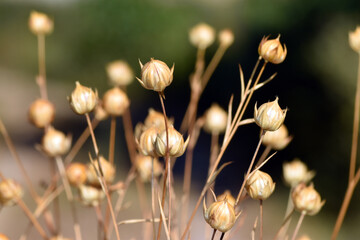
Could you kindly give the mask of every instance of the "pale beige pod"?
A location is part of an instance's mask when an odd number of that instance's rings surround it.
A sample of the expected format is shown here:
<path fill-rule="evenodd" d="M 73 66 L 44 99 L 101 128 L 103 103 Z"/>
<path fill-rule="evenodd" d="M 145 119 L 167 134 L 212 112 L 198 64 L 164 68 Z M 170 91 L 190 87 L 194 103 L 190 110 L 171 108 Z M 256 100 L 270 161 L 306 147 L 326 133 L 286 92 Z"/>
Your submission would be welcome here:
<path fill-rule="evenodd" d="M 131 68 L 128 64 L 128 63 L 122 60 L 117 60 L 109 63 L 106 67 L 107 74 L 110 80 L 110 83 L 115 86 L 125 86 L 130 84 L 134 79 L 134 74 Z"/>
<path fill-rule="evenodd" d="M 115 116 L 121 116 L 129 106 L 130 102 L 125 92 L 118 87 L 114 87 L 106 92 L 103 97 L 103 101 L 102 102 L 104 110 L 110 115 Z"/>
<path fill-rule="evenodd" d="M 356 31 L 349 32 L 349 44 L 352 49 L 359 54 L 360 54 L 360 26 L 357 26 L 355 30 Z"/>
<path fill-rule="evenodd" d="M 30 106 L 28 113 L 29 121 L 34 125 L 39 128 L 43 128 L 50 125 L 53 121 L 55 117 L 55 106 L 49 101 L 45 99 L 36 99 Z"/>
<path fill-rule="evenodd" d="M 210 108 L 205 112 L 205 118 L 204 129 L 208 132 L 213 134 L 217 134 L 224 133 L 226 129 L 227 123 L 227 112 L 221 108 L 218 104 L 212 104 Z"/>
<path fill-rule="evenodd" d="M 54 157 L 63 155 L 68 152 L 71 146 L 71 142 L 72 140 L 70 135 L 67 136 L 63 133 L 50 126 L 44 135 L 42 139 L 42 148 L 46 154 L 47 154 L 51 157 Z"/>
<path fill-rule="evenodd" d="M 224 193 L 220 194 L 222 195 L 217 196 L 217 201 L 221 201 L 225 199 L 226 198 L 229 203 L 234 207 L 235 207 L 235 201 L 236 201 L 232 194 L 231 194 L 230 190 L 225 190 Z"/>
<path fill-rule="evenodd" d="M 95 107 L 98 101 L 98 95 L 96 90 L 95 92 L 90 88 L 86 87 L 82 85 L 77 81 L 76 86 L 71 95 L 69 98 L 70 105 L 73 111 L 78 114 L 80 115 L 88 113 L 94 110 Z"/>
<path fill-rule="evenodd" d="M 258 52 L 261 57 L 266 61 L 276 64 L 282 63 L 285 59 L 287 54 L 287 50 L 285 45 L 285 43 L 283 47 L 280 42 L 280 35 L 275 39 L 270 39 L 269 41 L 268 37 L 263 37 L 259 45 Z"/>
<path fill-rule="evenodd" d="M 102 156 L 99 156 L 99 160 L 102 168 L 102 172 L 106 183 L 112 183 L 114 180 L 116 171 L 114 165 L 112 164 Z M 92 185 L 96 186 L 100 186 L 100 183 L 98 177 L 97 170 L 98 170 L 100 175 L 100 170 L 99 165 L 97 160 L 94 160 L 94 164 L 90 163 L 87 166 L 87 181 Z"/>
<path fill-rule="evenodd" d="M 255 103 L 254 114 L 254 119 L 256 124 L 262 129 L 268 131 L 274 131 L 280 128 L 280 127 L 283 123 L 285 119 L 287 111 L 287 109 L 283 110 L 280 107 L 278 103 L 278 98 L 276 97 L 277 98 L 273 101 L 262 104 L 258 109 Z"/>
<path fill-rule="evenodd" d="M 0 182 L 0 205 L 8 206 L 12 206 L 16 204 L 18 200 L 22 198 L 24 194 L 22 187 L 18 183 L 11 179 L 5 179 Z"/>
<path fill-rule="evenodd" d="M 294 205 L 295 209 L 300 212 L 303 212 L 308 215 L 313 215 L 317 214 L 325 203 L 325 201 L 321 201 L 321 199 L 320 195 L 314 188 L 312 184 L 308 186 L 307 187 L 305 183 L 301 183 L 293 190 L 292 194 L 292 198 Z"/>
<path fill-rule="evenodd" d="M 191 43 L 191 44 L 198 48 L 202 49 L 206 49 L 208 47 L 214 42 L 215 38 L 215 32 L 214 28 L 209 25 L 205 23 L 199 23 L 189 30 L 189 39 Z"/>
<path fill-rule="evenodd" d="M 50 34 L 53 30 L 53 21 L 45 14 L 40 12 L 34 11 L 33 10 L 30 14 L 29 21 L 29 27 L 32 33 L 33 32 L 35 34 L 45 34 L 43 35 Z"/>
<path fill-rule="evenodd" d="M 228 47 L 233 44 L 234 40 L 234 32 L 229 29 L 225 29 L 221 31 L 220 31 L 218 36 L 220 44 L 221 45 L 224 47 Z"/>
<path fill-rule="evenodd" d="M 144 155 L 149 156 L 157 157 L 158 156 L 155 148 L 156 148 L 155 142 L 156 142 L 157 137 L 160 132 L 158 128 L 154 126 L 153 126 L 146 129 L 141 133 L 140 138 L 138 144 L 139 151 Z"/>
<path fill-rule="evenodd" d="M 151 180 L 152 172 L 152 163 L 153 165 L 154 176 L 155 178 L 159 176 L 160 176 L 163 170 L 163 168 L 161 164 L 158 159 L 150 156 L 146 156 L 141 154 L 138 154 L 136 160 L 136 167 L 138 174 L 139 172 L 140 177 L 143 182 L 148 182 Z"/>
<path fill-rule="evenodd" d="M 87 180 L 87 167 L 85 164 L 77 162 L 72 162 L 74 163 L 70 163 L 68 167 L 66 169 L 66 173 L 68 180 L 71 185 L 78 186 L 84 184 Z"/>
<path fill-rule="evenodd" d="M 80 185 L 79 187 L 80 199 L 81 203 L 87 206 L 98 206 L 100 203 L 105 197 L 105 195 L 101 188 L 100 189 L 95 187 L 84 185 Z"/>
<path fill-rule="evenodd" d="M 315 176 L 315 172 L 313 171 L 309 171 L 308 168 L 304 162 L 297 158 L 296 157 L 293 161 L 285 163 L 283 163 L 283 176 L 286 183 L 291 186 L 294 187 L 300 183 L 307 183 Z"/>
<path fill-rule="evenodd" d="M 262 142 L 263 145 L 271 147 L 271 149 L 276 150 L 282 150 L 291 142 L 293 137 L 289 135 L 288 131 L 285 125 L 283 123 L 278 130 L 272 131 L 267 131 L 264 136 Z"/>
<path fill-rule="evenodd" d="M 183 137 L 171 124 L 168 128 L 168 132 L 169 138 L 168 136 L 169 146 L 169 153 L 170 157 L 178 157 L 182 155 L 183 155 L 189 142 L 189 136 L 185 142 L 184 141 Z M 164 157 L 166 155 L 167 143 L 166 134 L 166 130 L 164 130 L 160 132 L 160 133 L 157 137 L 155 142 L 156 150 L 157 155 L 160 156 Z"/>
<path fill-rule="evenodd" d="M 273 192 L 275 188 L 275 184 L 272 179 L 270 175 L 266 173 L 259 170 L 256 170 L 247 180 L 245 186 L 246 189 L 249 196 L 253 199 L 261 200 L 265 200 L 269 197 L 270 197 Z"/>

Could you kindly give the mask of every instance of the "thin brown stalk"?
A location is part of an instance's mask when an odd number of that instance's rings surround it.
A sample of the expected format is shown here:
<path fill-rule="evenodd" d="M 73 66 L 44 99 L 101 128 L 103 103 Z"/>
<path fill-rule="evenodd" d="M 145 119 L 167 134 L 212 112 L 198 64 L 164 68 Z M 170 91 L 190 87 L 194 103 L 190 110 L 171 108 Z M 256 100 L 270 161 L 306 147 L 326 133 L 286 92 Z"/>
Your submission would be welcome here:
<path fill-rule="evenodd" d="M 94 206 L 94 208 L 98 222 L 99 226 L 100 226 L 99 230 L 102 229 L 103 229 L 104 233 L 104 239 L 107 239 L 107 234 L 108 232 L 107 227 L 104 223 L 104 221 L 102 215 L 101 209 L 99 205 L 95 205 L 97 206 Z M 101 231 L 99 231 L 99 235 L 101 235 Z"/>
<path fill-rule="evenodd" d="M 156 236 L 156 232 L 155 221 L 154 222 L 155 216 L 155 190 L 154 167 L 154 159 L 152 156 L 151 169 L 151 207 L 152 225 L 153 231 L 152 236 L 153 234 L 153 240 L 155 240 Z"/>
<path fill-rule="evenodd" d="M 59 198 L 55 198 L 53 201 L 53 205 L 52 206 L 53 208 L 55 221 L 58 232 L 61 232 L 61 220 L 60 203 Z M 49 158 L 50 168 L 51 175 L 53 176 L 57 175 L 56 164 L 54 160 L 55 159 Z M 58 184 L 57 182 L 57 178 L 52 178 L 52 180 L 55 181 L 51 184 L 55 187 L 53 188 L 57 188 Z"/>
<path fill-rule="evenodd" d="M 224 236 L 225 236 L 225 232 L 223 232 L 220 237 L 220 240 L 223 240 Z"/>
<path fill-rule="evenodd" d="M 168 126 L 167 117 L 163 99 L 161 95 L 161 93 L 159 93 L 159 97 L 161 104 L 164 117 L 166 136 L 166 141 L 165 162 L 165 166 L 166 164 L 165 171 L 164 180 L 162 198 L 161 204 L 161 208 L 163 209 L 165 204 L 166 186 L 166 182 L 167 180 L 169 190 L 168 193 L 169 198 L 168 207 L 169 207 L 168 214 L 168 230 L 167 230 L 170 234 L 171 230 L 170 226 L 171 220 L 171 171 L 169 149 L 169 145 Z M 161 232 L 162 218 L 160 218 L 160 220 L 158 230 L 157 240 L 161 239 L 160 238 Z"/>
<path fill-rule="evenodd" d="M 211 240 L 214 240 L 215 235 L 217 230 L 215 229 L 213 229 L 213 231 L 212 235 Z"/>
<path fill-rule="evenodd" d="M 293 207 L 292 209 L 286 216 L 283 221 L 283 222 L 278 231 L 273 239 L 273 240 L 282 239 L 284 238 L 281 235 L 282 232 L 284 232 L 283 236 L 284 235 L 285 237 L 286 232 L 287 228 L 286 230 L 288 223 L 290 222 L 293 212 L 294 214 L 295 209 Z M 286 229 L 285 231 L 283 230 Z"/>
<path fill-rule="evenodd" d="M 41 98 L 46 99 L 48 99 L 47 93 L 46 80 L 46 75 L 45 56 L 45 35 L 43 34 L 39 34 L 37 35 L 38 45 L 38 61 L 39 73 L 37 81 L 37 83 L 39 86 L 40 90 Z"/>
<path fill-rule="evenodd" d="M 85 114 L 85 115 L 90 131 L 94 148 L 99 167 L 100 176 L 99 177 L 102 183 L 103 189 L 105 193 L 108 205 L 111 213 L 112 219 L 114 226 L 117 238 L 117 240 L 120 240 L 120 236 L 116 222 L 116 220 L 112 205 L 111 200 L 108 189 L 106 181 L 104 180 L 103 173 L 101 165 L 99 158 L 99 152 L 96 140 L 91 123 L 90 118 L 88 113 Z"/>
<path fill-rule="evenodd" d="M 306 214 L 306 213 L 304 210 L 301 214 L 295 229 L 293 234 L 291 240 L 295 240 L 298 232 L 303 221 Z"/>
<path fill-rule="evenodd" d="M 166 222 L 166 218 L 162 207 L 162 203 L 160 202 L 160 198 L 158 194 L 158 201 L 160 212 L 160 221 L 164 223 L 165 235 L 166 233 L 167 240 L 170 240 L 170 234 L 168 230 L 168 228 Z M 165 182 L 165 179 L 164 180 Z"/>
<path fill-rule="evenodd" d="M 262 240 L 263 238 L 263 200 L 260 199 L 259 201 L 260 203 L 260 230 L 259 239 Z"/>
<path fill-rule="evenodd" d="M 271 146 L 266 146 L 266 147 L 262 154 L 257 162 L 255 166 L 257 167 L 258 166 L 264 161 L 272 149 Z"/>
<path fill-rule="evenodd" d="M 109 156 L 109 161 L 112 165 L 114 162 L 114 157 L 115 143 L 115 139 L 116 133 L 115 135 L 116 129 L 116 117 L 114 116 L 111 117 L 110 133 Z"/>

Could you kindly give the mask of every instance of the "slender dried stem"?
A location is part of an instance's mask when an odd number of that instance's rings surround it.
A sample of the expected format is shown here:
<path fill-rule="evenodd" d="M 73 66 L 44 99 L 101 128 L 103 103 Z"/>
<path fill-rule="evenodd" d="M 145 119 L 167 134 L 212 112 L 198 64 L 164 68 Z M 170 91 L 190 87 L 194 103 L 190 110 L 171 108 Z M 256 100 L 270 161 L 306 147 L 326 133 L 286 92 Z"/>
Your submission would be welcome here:
<path fill-rule="evenodd" d="M 46 80 L 46 74 L 45 55 L 45 35 L 43 34 L 39 34 L 37 35 L 38 45 L 38 60 L 39 74 L 37 79 L 37 83 L 39 86 L 40 90 L 41 98 L 46 99 L 48 99 L 47 93 Z"/>
<path fill-rule="evenodd" d="M 215 229 L 213 229 L 213 231 L 212 235 L 211 240 L 214 240 L 215 235 L 217 230 Z"/>
<path fill-rule="evenodd" d="M 220 237 L 220 240 L 223 240 L 224 236 L 225 236 L 225 232 L 223 232 Z"/>
<path fill-rule="evenodd" d="M 53 200 L 53 205 L 52 203 L 53 208 L 55 221 L 58 233 L 59 232 L 61 232 L 61 221 L 60 202 L 58 197 Z M 55 159 L 49 158 L 50 168 L 51 175 L 53 176 L 57 175 L 56 164 L 54 160 Z M 52 178 L 52 182 L 53 181 L 51 185 L 55 186 L 54 187 L 54 189 L 57 188 L 58 185 L 57 180 L 59 178 Z"/>
<path fill-rule="evenodd" d="M 293 207 L 292 210 L 288 213 L 284 219 L 282 224 L 278 231 L 273 239 L 274 240 L 279 239 L 283 239 L 283 236 L 281 236 L 282 231 L 284 233 L 283 235 L 285 236 L 287 230 L 287 226 L 289 225 L 293 212 L 294 214 L 295 209 Z"/>
<path fill-rule="evenodd" d="M 257 162 L 255 166 L 257 167 L 258 166 L 264 161 L 272 149 L 271 146 L 266 146 L 266 147 L 262 154 Z"/>
<path fill-rule="evenodd" d="M 295 240 L 298 232 L 305 216 L 306 214 L 306 213 L 304 210 L 301 214 L 295 229 L 293 234 L 291 240 Z"/>
<path fill-rule="evenodd" d="M 104 233 L 104 239 L 107 239 L 107 234 L 108 232 L 107 227 L 104 223 L 104 221 L 102 215 L 101 209 L 99 205 L 95 205 L 97 206 L 94 206 L 94 208 L 98 222 L 99 227 L 100 226 L 99 230 L 101 229 L 103 229 Z M 99 235 L 101 235 L 101 232 L 99 231 Z"/>
<path fill-rule="evenodd" d="M 114 162 L 114 155 L 115 143 L 115 139 L 116 133 L 115 135 L 116 129 L 116 117 L 114 116 L 112 116 L 111 119 L 110 133 L 109 156 L 109 161 L 112 165 Z"/>
<path fill-rule="evenodd" d="M 260 230 L 259 239 L 262 240 L 263 238 L 263 200 L 260 199 L 259 201 L 260 203 Z"/>

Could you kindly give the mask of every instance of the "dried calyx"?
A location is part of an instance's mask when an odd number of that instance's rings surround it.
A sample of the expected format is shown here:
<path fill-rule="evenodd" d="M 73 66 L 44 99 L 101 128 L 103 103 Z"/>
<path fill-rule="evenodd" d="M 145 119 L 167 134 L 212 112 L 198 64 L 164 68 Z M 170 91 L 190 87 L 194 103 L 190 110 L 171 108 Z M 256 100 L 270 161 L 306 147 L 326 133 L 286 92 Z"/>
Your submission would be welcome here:
<path fill-rule="evenodd" d="M 81 115 L 88 113 L 94 110 L 95 107 L 98 101 L 98 95 L 96 90 L 95 92 L 90 88 L 86 87 L 82 85 L 78 82 L 76 82 L 76 87 L 69 98 L 70 105 L 73 111 L 78 114 Z"/>
<path fill-rule="evenodd" d="M 283 123 L 285 119 L 287 111 L 287 109 L 283 110 L 280 107 L 278 103 L 278 98 L 276 97 L 277 98 L 273 101 L 262 104 L 258 109 L 255 103 L 254 114 L 254 119 L 256 124 L 262 129 L 266 131 L 274 131 L 280 128 L 280 127 Z"/>
<path fill-rule="evenodd" d="M 272 39 L 268 40 L 269 37 L 263 37 L 259 45 L 258 52 L 261 57 L 266 61 L 271 63 L 276 64 L 282 63 L 285 59 L 287 54 L 287 50 L 285 45 L 283 46 L 281 45 L 280 40 L 280 34 L 276 39 Z"/>
<path fill-rule="evenodd" d="M 266 173 L 259 170 L 256 170 L 247 180 L 245 186 L 246 189 L 248 194 L 252 199 L 263 200 L 267 199 L 273 192 L 275 188 L 275 184 L 272 179 L 270 175 Z"/>

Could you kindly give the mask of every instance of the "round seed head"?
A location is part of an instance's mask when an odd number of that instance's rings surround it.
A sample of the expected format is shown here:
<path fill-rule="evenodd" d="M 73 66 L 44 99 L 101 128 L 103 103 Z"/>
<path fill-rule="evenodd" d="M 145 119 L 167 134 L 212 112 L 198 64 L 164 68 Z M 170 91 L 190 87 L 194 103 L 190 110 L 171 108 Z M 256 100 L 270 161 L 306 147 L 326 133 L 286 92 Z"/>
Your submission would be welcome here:
<path fill-rule="evenodd" d="M 352 49 L 359 54 L 360 54 L 360 26 L 357 26 L 355 30 L 356 31 L 349 32 L 349 44 Z"/>
<path fill-rule="evenodd" d="M 100 189 L 90 186 L 84 185 L 80 185 L 79 187 L 80 197 L 80 202 L 87 206 L 98 206 L 100 203 L 105 197 L 105 196 L 104 192 Z"/>
<path fill-rule="evenodd" d="M 185 151 L 189 141 L 189 136 L 185 142 L 184 141 L 183 137 L 171 124 L 168 128 L 168 132 L 169 136 L 168 135 L 169 147 L 169 153 L 170 157 L 178 157 L 182 155 Z M 157 137 L 155 142 L 156 150 L 157 155 L 160 156 L 164 157 L 166 153 L 167 146 L 166 135 L 166 130 L 163 130 Z"/>
<path fill-rule="evenodd" d="M 255 104 L 254 115 L 254 119 L 257 125 L 266 131 L 274 131 L 280 128 L 284 121 L 286 116 L 287 109 L 283 110 L 282 110 L 278 104 L 278 98 L 276 98 L 273 102 L 263 103 L 258 110 L 256 105 Z"/>
<path fill-rule="evenodd" d="M 292 199 L 296 210 L 300 212 L 304 212 L 308 215 L 313 215 L 317 214 L 325 203 L 325 201 L 321 201 L 321 198 L 319 194 L 314 188 L 312 184 L 311 185 L 307 187 L 305 183 L 301 183 L 293 190 L 292 195 Z"/>
<path fill-rule="evenodd" d="M 81 115 L 88 113 L 94 110 L 95 107 L 97 103 L 98 99 L 97 91 L 94 92 L 91 88 L 86 87 L 82 85 L 78 82 L 76 82 L 76 87 L 73 91 L 69 99 L 70 105 L 73 111 L 78 114 Z"/>
<path fill-rule="evenodd" d="M 191 44 L 198 48 L 202 49 L 206 49 L 208 47 L 214 42 L 215 38 L 215 31 L 210 25 L 203 23 L 199 23 L 192 28 L 189 33 L 189 37 Z"/>
<path fill-rule="evenodd" d="M 144 155 L 148 156 L 157 157 L 157 154 L 155 150 L 155 144 L 157 136 L 160 132 L 158 128 L 154 126 L 153 126 L 144 130 L 140 136 L 140 139 L 138 145 L 140 152 Z"/>
<path fill-rule="evenodd" d="M 96 105 L 94 112 L 94 117 L 99 121 L 101 121 L 106 120 L 109 116 L 109 115 L 105 110 L 102 105 L 102 103 L 100 103 Z"/>
<path fill-rule="evenodd" d="M 85 164 L 81 163 L 74 163 L 76 162 L 72 163 L 67 167 L 66 172 L 69 183 L 75 186 L 77 186 L 81 185 L 85 183 L 87 179 L 87 173 L 86 175 L 87 168 Z"/>
<path fill-rule="evenodd" d="M 63 133 L 57 130 L 52 127 L 49 127 L 42 140 L 42 147 L 46 154 L 47 154 L 51 157 L 61 156 L 62 155 L 68 152 L 71 146 L 71 136 L 69 135 L 67 136 Z"/>
<path fill-rule="evenodd" d="M 289 136 L 288 130 L 284 124 L 282 124 L 279 129 L 278 129 L 274 131 L 267 131 L 264 136 L 263 139 L 262 143 L 263 145 L 271 147 L 271 149 L 277 150 L 281 150 L 285 148 L 291 141 L 292 140 L 292 136 Z"/>
<path fill-rule="evenodd" d="M 263 38 L 259 45 L 258 52 L 261 57 L 266 61 L 276 64 L 282 63 L 285 59 L 287 54 L 287 50 L 285 44 L 283 47 L 281 44 L 279 38 L 280 40 L 280 34 L 276 39 L 272 39 L 268 40 L 268 37 L 263 37 Z"/>
<path fill-rule="evenodd" d="M 270 175 L 266 173 L 259 170 L 257 170 L 250 176 L 246 182 L 245 187 L 247 191 L 247 192 L 252 199 L 262 200 L 266 200 L 273 192 L 275 188 L 275 184 L 272 179 Z"/>
<path fill-rule="evenodd" d="M 106 92 L 103 98 L 103 107 L 108 114 L 114 116 L 121 116 L 128 107 L 130 103 L 126 93 L 119 88 L 118 87 L 114 87 Z"/>
<path fill-rule="evenodd" d="M 219 134 L 225 132 L 225 131 L 227 124 L 227 112 L 220 107 L 220 106 L 216 104 L 212 104 L 212 106 L 206 111 L 205 116 L 205 120 L 204 129 L 208 132 L 212 134 Z"/>
<path fill-rule="evenodd" d="M 103 156 L 99 156 L 99 159 L 104 177 L 105 182 L 110 184 L 114 181 L 115 175 L 115 168 L 113 164 L 106 160 Z M 100 186 L 99 179 L 98 181 L 97 169 L 100 173 L 99 165 L 97 160 L 94 160 L 94 164 L 90 163 L 87 166 L 87 182 L 94 186 Z"/>
<path fill-rule="evenodd" d="M 133 81 L 134 77 L 133 71 L 130 67 L 126 62 L 121 60 L 117 60 L 112 62 L 108 64 L 106 68 L 108 77 L 109 77 L 110 81 L 111 84 L 115 86 L 124 86 L 128 85 Z"/>
<path fill-rule="evenodd" d="M 220 44 L 221 45 L 225 47 L 228 47 L 233 44 L 234 40 L 234 33 L 229 29 L 225 29 L 219 32 L 219 37 L 218 35 Z"/>
<path fill-rule="evenodd" d="M 46 35 L 51 33 L 53 30 L 53 21 L 45 14 L 40 12 L 34 11 L 32 11 L 29 18 L 29 27 L 31 31 L 32 32 L 37 35 L 38 34 L 42 34 Z"/>
<path fill-rule="evenodd" d="M 150 156 L 147 156 L 139 154 L 137 157 L 136 163 L 136 167 L 142 181 L 144 182 L 148 182 L 151 180 L 152 172 L 152 160 L 153 162 L 154 176 L 155 178 L 161 175 L 163 168 L 161 164 L 158 159 L 159 158 L 154 158 Z"/>
<path fill-rule="evenodd" d="M 294 187 L 300 183 L 307 183 L 314 177 L 315 173 L 314 171 L 309 171 L 308 168 L 304 162 L 303 162 L 299 159 L 294 159 L 293 161 L 286 163 L 283 164 L 283 174 L 285 182 L 289 185 L 293 187 Z"/>
<path fill-rule="evenodd" d="M 18 183 L 11 179 L 6 179 L 0 182 L 0 205 L 8 206 L 12 206 L 16 204 L 18 200 L 19 199 L 23 197 L 24 193 L 22 188 Z"/>
<path fill-rule="evenodd" d="M 55 116 L 55 108 L 53 104 L 49 101 L 44 99 L 38 99 L 33 102 L 30 106 L 28 114 L 29 120 L 32 124 L 39 128 L 43 128 L 50 125 L 53 121 Z"/>
<path fill-rule="evenodd" d="M 226 198 L 229 204 L 231 204 L 234 208 L 235 206 L 235 201 L 236 201 L 232 194 L 231 194 L 230 190 L 225 190 L 224 193 L 220 194 L 222 195 L 217 196 L 217 201 L 222 201 Z"/>

